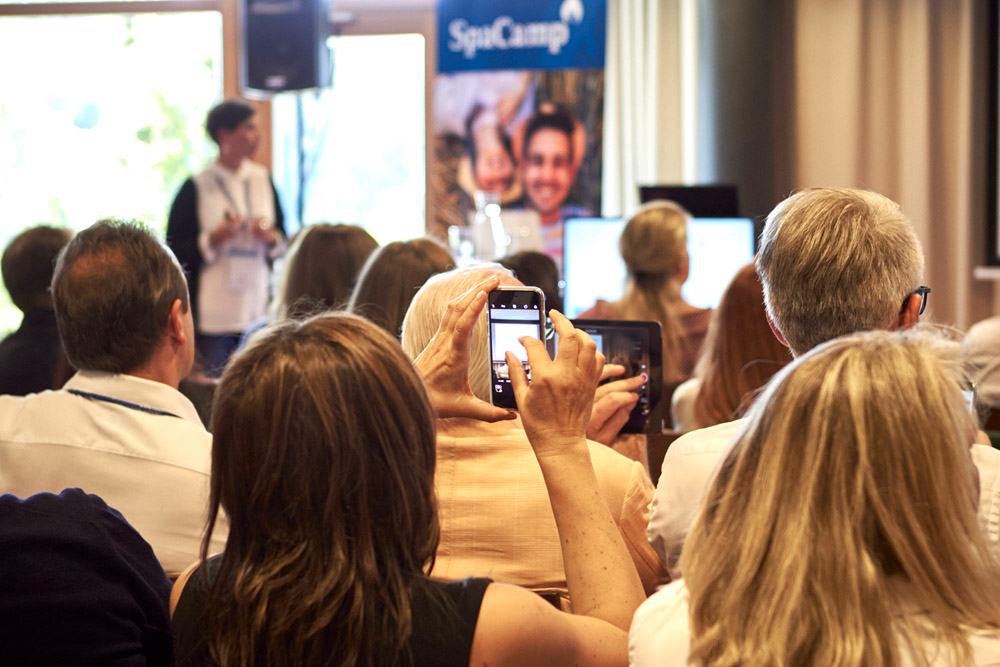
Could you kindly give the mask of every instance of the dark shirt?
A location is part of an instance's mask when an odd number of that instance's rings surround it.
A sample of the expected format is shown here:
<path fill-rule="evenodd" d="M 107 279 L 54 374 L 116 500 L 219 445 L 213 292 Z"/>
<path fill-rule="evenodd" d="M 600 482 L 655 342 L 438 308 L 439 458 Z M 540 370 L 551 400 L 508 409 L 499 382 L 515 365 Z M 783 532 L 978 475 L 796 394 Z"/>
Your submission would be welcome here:
<path fill-rule="evenodd" d="M 411 606 L 413 629 L 409 642 L 416 667 L 468 667 L 475 628 L 483 598 L 490 580 L 483 578 L 469 578 L 460 581 L 444 583 L 421 579 L 411 592 Z M 221 555 L 212 558 L 194 572 L 184 588 L 173 616 L 175 667 L 214 665 L 209 656 L 206 605 L 209 590 L 221 563 Z"/>
<path fill-rule="evenodd" d="M 68 378 L 69 372 L 61 373 L 67 377 L 56 378 L 61 352 L 61 345 L 54 310 L 50 309 L 34 309 L 26 312 L 19 328 L 0 342 L 0 394 L 25 395 L 59 387 Z"/>
<path fill-rule="evenodd" d="M 70 488 L 58 495 L 42 493 L 23 500 L 9 494 L 0 496 L 0 665 L 106 665 L 115 666 L 169 665 L 171 652 L 168 603 L 171 586 L 150 547 L 116 510 L 109 508 L 99 497 Z"/>

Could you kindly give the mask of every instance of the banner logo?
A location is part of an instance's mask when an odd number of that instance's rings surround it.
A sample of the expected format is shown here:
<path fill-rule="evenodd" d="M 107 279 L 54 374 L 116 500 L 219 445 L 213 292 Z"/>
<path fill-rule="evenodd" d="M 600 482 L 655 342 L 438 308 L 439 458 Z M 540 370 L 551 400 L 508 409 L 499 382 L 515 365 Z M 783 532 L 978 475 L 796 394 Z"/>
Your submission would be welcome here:
<path fill-rule="evenodd" d="M 439 72 L 471 70 L 603 68 L 606 6 L 604 0 L 496 0 L 492 2 L 481 0 L 441 0 L 438 10 L 439 32 Z"/>

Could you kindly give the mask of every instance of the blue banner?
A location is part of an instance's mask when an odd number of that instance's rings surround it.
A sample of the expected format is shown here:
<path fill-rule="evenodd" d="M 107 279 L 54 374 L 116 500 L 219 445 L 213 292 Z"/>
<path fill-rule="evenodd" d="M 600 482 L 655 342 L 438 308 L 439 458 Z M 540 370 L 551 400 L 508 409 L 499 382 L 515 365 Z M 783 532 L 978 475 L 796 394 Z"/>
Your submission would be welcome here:
<path fill-rule="evenodd" d="M 438 7 L 438 71 L 442 73 L 460 71 L 602 69 L 605 63 L 606 0 L 440 0 Z"/>

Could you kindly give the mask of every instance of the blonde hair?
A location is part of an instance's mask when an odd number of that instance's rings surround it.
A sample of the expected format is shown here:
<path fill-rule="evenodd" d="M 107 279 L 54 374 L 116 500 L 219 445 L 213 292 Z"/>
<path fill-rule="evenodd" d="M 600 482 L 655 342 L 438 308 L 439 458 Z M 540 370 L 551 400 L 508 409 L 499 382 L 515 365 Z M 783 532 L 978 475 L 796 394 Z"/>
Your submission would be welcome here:
<path fill-rule="evenodd" d="M 897 203 L 879 194 L 865 190 L 818 188 L 801 191 L 785 199 L 769 215 L 762 235 L 756 265 L 763 284 L 765 304 L 773 321 L 796 356 L 832 338 L 858 331 L 891 328 L 907 295 L 920 284 L 924 263 L 922 250 L 910 223 Z"/>
<path fill-rule="evenodd" d="M 687 229 L 691 214 L 672 201 L 657 200 L 646 204 L 627 221 L 619 241 L 619 250 L 627 269 L 629 278 L 625 293 L 619 303 L 624 320 L 657 320 L 662 327 L 664 377 L 666 382 L 681 375 L 679 362 L 681 349 L 685 344 L 683 329 L 678 316 L 667 297 L 668 285 L 672 296 L 679 297 L 682 282 L 675 279 L 687 261 Z"/>
<path fill-rule="evenodd" d="M 686 541 L 680 565 L 690 594 L 691 662 L 700 665 L 899 665 L 904 654 L 920 665 L 930 662 L 924 647 L 937 642 L 957 665 L 971 662 L 965 628 L 997 628 L 1000 623 L 1000 574 L 983 541 L 977 520 L 977 487 L 969 449 L 975 426 L 958 390 L 957 378 L 936 357 L 923 332 L 904 334 L 878 331 L 841 338 L 815 349 L 781 371 L 752 409 Z"/>
<path fill-rule="evenodd" d="M 521 285 L 508 270 L 498 264 L 483 263 L 438 274 L 428 279 L 414 297 L 403 321 L 401 343 L 406 354 L 413 359 L 420 354 L 435 334 L 449 302 L 467 291 L 477 284 L 495 275 L 501 276 L 501 285 Z M 490 402 L 490 368 L 488 350 L 488 334 L 487 315 L 485 307 L 474 327 L 470 342 L 469 382 L 473 394 L 483 400 Z"/>

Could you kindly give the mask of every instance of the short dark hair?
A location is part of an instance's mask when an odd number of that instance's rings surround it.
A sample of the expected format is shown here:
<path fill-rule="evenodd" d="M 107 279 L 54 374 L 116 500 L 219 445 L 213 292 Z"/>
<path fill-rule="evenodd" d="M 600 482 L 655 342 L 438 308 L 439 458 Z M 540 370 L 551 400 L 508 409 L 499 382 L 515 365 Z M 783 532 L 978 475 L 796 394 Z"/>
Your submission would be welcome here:
<path fill-rule="evenodd" d="M 17 235 L 7 246 L 0 261 L 3 282 L 15 306 L 23 311 L 35 308 L 45 307 L 52 303 L 49 291 L 56 259 L 59 253 L 72 237 L 72 232 L 67 229 L 44 225 L 40 225 L 28 229 Z"/>
<path fill-rule="evenodd" d="M 573 117 L 565 109 L 557 108 L 553 111 L 538 112 L 529 119 L 525 129 L 523 143 L 523 154 L 526 159 L 529 149 L 530 143 L 535 133 L 543 129 L 551 129 L 564 133 L 569 141 L 570 158 L 573 158 L 573 149 L 572 136 L 576 127 Z"/>
<path fill-rule="evenodd" d="M 132 372 L 149 361 L 164 336 L 173 302 L 180 298 L 184 312 L 189 308 L 187 287 L 182 271 L 170 250 L 158 240 L 146 225 L 134 221 L 107 219 L 98 222 L 77 234 L 64 249 L 58 258 L 52 283 L 52 292 L 58 326 L 68 360 L 77 369 L 124 373 Z"/>
<path fill-rule="evenodd" d="M 206 121 L 206 130 L 212 140 L 218 143 L 217 132 L 221 129 L 233 130 L 246 120 L 256 114 L 256 110 L 248 103 L 239 99 L 228 99 L 215 106 L 209 111 Z"/>

